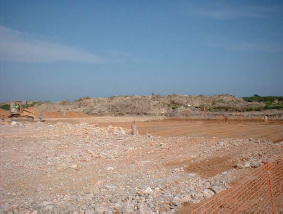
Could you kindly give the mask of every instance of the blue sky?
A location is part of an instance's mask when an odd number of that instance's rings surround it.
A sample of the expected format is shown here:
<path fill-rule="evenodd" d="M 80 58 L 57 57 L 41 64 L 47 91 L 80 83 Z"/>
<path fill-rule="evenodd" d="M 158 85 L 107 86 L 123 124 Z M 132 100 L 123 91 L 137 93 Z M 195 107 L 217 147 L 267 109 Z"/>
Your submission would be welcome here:
<path fill-rule="evenodd" d="M 182 94 L 198 95 L 203 94 L 208 95 L 229 93 L 238 96 L 247 96 L 258 94 L 263 96 L 272 95 L 283 96 L 283 1 L 244 0 L 216 1 L 146 0 L 64 1 L 27 1 L 0 0 L 0 101 L 19 100 L 46 100 L 53 101 L 69 99 L 73 100 L 83 96 L 104 97 L 119 95 Z"/>

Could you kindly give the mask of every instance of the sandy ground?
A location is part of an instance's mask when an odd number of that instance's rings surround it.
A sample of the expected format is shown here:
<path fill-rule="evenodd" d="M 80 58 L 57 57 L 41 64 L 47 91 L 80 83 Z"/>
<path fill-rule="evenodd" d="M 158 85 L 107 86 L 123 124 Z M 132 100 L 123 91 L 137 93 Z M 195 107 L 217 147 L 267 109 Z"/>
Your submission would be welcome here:
<path fill-rule="evenodd" d="M 32 123 L 24 122 L 1 122 L 0 137 L 0 178 L 1 182 L 0 191 L 0 211 L 34 211 L 39 212 L 72 211 L 93 211 L 98 213 L 109 212 L 177 212 L 184 202 L 193 204 L 198 203 L 230 187 L 234 183 L 255 169 L 251 165 L 258 167 L 266 163 L 283 157 L 283 144 L 279 142 L 282 137 L 282 123 L 254 123 L 172 120 L 155 120 L 158 118 L 136 117 L 98 117 L 96 118 L 57 118 L 49 119 L 44 123 L 36 122 Z M 135 119 L 140 136 L 132 136 L 129 129 Z M 265 138 L 278 142 L 274 143 L 259 138 Z M 125 127 L 116 129 L 114 126 Z M 236 167 L 240 164 L 246 167 Z"/>

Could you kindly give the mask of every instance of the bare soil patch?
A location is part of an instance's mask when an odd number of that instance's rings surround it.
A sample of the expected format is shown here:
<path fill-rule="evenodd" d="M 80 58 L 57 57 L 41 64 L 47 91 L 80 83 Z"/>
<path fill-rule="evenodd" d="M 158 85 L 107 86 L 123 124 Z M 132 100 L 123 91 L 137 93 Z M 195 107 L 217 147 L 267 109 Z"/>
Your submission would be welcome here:
<path fill-rule="evenodd" d="M 213 177 L 214 176 L 221 173 L 231 169 L 235 167 L 237 160 L 230 159 L 232 158 L 228 156 L 223 156 L 225 157 L 214 157 L 210 159 L 207 159 L 199 161 L 195 159 L 186 161 L 176 162 L 169 163 L 168 166 L 183 167 L 186 172 L 191 173 L 196 173 L 200 175 L 205 178 Z"/>
<path fill-rule="evenodd" d="M 231 169 L 234 167 L 237 162 L 237 161 L 229 159 L 231 158 L 229 157 L 216 157 L 214 158 L 205 160 L 198 162 L 191 163 L 186 166 L 185 169 L 186 172 L 193 172 L 198 174 L 205 178 L 212 177 L 216 175 Z"/>
<path fill-rule="evenodd" d="M 67 112 L 44 112 L 44 114 L 46 117 L 47 118 L 88 118 L 93 117 L 82 112 L 69 111 Z"/>
<path fill-rule="evenodd" d="M 173 119 L 164 119 L 166 120 L 146 121 L 137 122 L 138 132 L 143 135 L 149 134 L 155 136 L 164 136 L 168 137 L 179 136 L 202 137 L 217 137 L 242 138 L 247 139 L 251 138 L 258 139 L 268 139 L 274 142 L 281 142 L 281 139 L 283 139 L 283 121 L 274 121 L 266 123 L 262 121 L 232 121 L 224 122 L 226 121 L 195 120 Z M 100 122 L 99 125 L 103 127 L 106 127 L 110 125 L 117 126 L 130 129 L 133 122 L 105 122 L 107 123 Z"/>
<path fill-rule="evenodd" d="M 8 117 L 9 113 L 10 112 L 2 109 L 0 109 L 0 117 L 3 118 Z"/>

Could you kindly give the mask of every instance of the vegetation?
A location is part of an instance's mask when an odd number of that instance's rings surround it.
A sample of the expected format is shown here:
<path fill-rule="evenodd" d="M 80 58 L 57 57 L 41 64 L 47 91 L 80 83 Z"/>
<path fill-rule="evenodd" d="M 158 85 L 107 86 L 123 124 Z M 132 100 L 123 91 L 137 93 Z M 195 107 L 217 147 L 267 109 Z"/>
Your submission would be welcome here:
<path fill-rule="evenodd" d="M 5 104 L 0 107 L 0 108 L 4 110 L 10 110 L 10 105 L 9 104 Z"/>
<path fill-rule="evenodd" d="M 272 109 L 283 109 L 283 96 L 260 96 L 256 94 L 253 95 L 255 96 L 249 97 L 243 97 L 243 99 L 247 102 L 260 102 L 265 104 L 265 106 L 260 108 L 254 109 L 253 109 L 250 111 L 259 110 L 257 111 Z M 249 110 L 251 109 L 246 109 Z"/>
<path fill-rule="evenodd" d="M 221 111 L 230 112 L 242 112 L 257 111 L 261 111 L 273 109 L 283 109 L 283 104 L 266 104 L 265 106 L 259 107 L 240 107 L 222 106 L 208 107 L 207 110 L 213 112 Z"/>
<path fill-rule="evenodd" d="M 87 96 L 86 97 L 82 97 L 74 101 L 77 102 L 82 101 L 86 99 L 91 99 L 91 97 Z"/>
<path fill-rule="evenodd" d="M 32 107 L 38 104 L 38 105 L 42 103 L 42 102 L 32 101 L 34 102 L 27 104 L 23 104 L 22 102 L 21 106 L 24 108 L 27 108 Z M 0 107 L 0 108 L 4 110 L 10 110 L 10 104 L 5 104 Z"/>
<path fill-rule="evenodd" d="M 174 110 L 178 108 L 178 106 L 172 106 L 172 110 Z"/>
<path fill-rule="evenodd" d="M 23 109 L 24 108 L 33 107 L 37 104 L 40 104 L 38 103 L 40 102 L 34 101 L 30 104 L 22 104 Z"/>
<path fill-rule="evenodd" d="M 283 103 L 279 104 L 265 104 L 267 105 L 263 108 L 266 109 L 283 109 Z"/>
<path fill-rule="evenodd" d="M 258 95 L 254 95 L 253 97 L 243 97 L 244 100 L 248 102 L 262 102 L 267 103 L 271 104 L 269 103 L 273 103 L 277 100 L 279 102 L 283 102 L 283 96 L 264 96 L 262 97 Z"/>

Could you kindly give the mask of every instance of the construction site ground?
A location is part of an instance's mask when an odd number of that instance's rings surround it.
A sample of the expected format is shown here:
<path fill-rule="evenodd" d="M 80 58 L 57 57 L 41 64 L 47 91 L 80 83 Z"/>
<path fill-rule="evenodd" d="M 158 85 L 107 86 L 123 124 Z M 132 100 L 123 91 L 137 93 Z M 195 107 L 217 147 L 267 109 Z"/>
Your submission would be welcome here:
<path fill-rule="evenodd" d="M 188 206 L 194 206 L 233 186 L 233 184 L 251 173 L 268 162 L 283 158 L 283 121 L 243 121 L 167 119 L 163 117 L 88 117 L 74 113 L 71 117 L 62 117 L 50 114 L 44 123 L 36 120 L 34 123 L 21 121 L 11 122 L 7 119 L 1 122 L 0 137 L 0 212 L 10 211 L 51 212 L 67 211 L 76 212 L 137 212 L 147 213 L 178 212 L 184 204 Z M 135 120 L 139 135 L 133 136 L 130 129 Z"/>
<path fill-rule="evenodd" d="M 175 119 L 162 119 L 164 120 L 143 121 L 139 121 L 136 123 L 138 128 L 138 132 L 142 135 L 149 134 L 155 136 L 160 136 L 173 137 L 179 136 L 202 137 L 214 137 L 237 138 L 245 138 L 268 139 L 274 142 L 279 142 L 283 141 L 283 121 L 272 121 L 268 122 L 260 121 L 239 121 L 235 120 L 225 122 L 224 120 L 197 120 Z M 133 121 L 129 122 L 98 122 L 99 125 L 106 127 L 110 125 L 115 126 L 126 128 L 131 128 Z"/>

